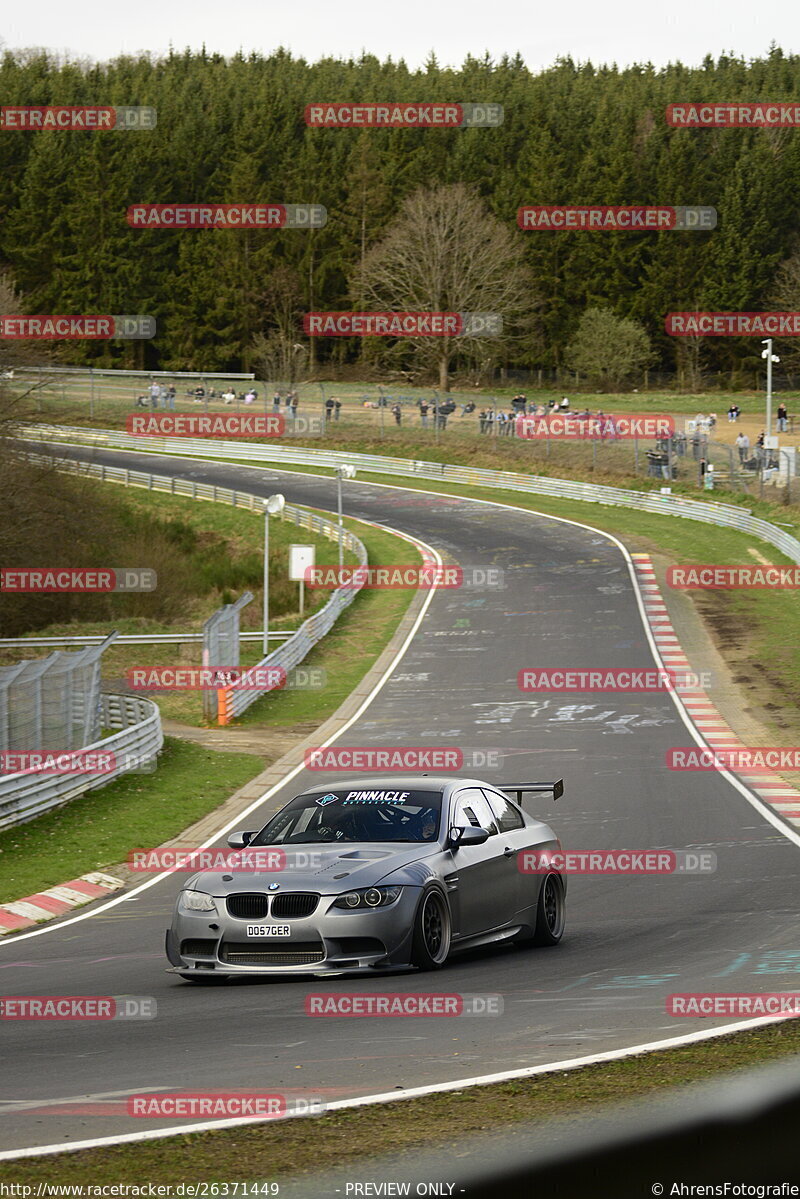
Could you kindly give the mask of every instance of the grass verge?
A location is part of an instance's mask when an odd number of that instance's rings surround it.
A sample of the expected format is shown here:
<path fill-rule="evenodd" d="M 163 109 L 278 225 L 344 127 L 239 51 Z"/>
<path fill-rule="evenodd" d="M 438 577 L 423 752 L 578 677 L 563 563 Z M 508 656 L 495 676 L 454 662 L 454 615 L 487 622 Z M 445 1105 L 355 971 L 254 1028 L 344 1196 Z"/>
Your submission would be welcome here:
<path fill-rule="evenodd" d="M 141 1179 L 162 1185 L 187 1181 L 282 1181 L 340 1167 L 345 1161 L 354 1173 L 378 1154 L 429 1152 L 452 1148 L 456 1128 L 459 1142 L 473 1134 L 507 1131 L 532 1122 L 546 1123 L 599 1113 L 606 1105 L 652 1097 L 666 1088 L 718 1078 L 724 1073 L 761 1065 L 800 1051 L 800 1022 L 791 1021 L 692 1045 L 574 1070 L 399 1102 L 324 1114 L 309 1122 L 301 1119 L 195 1134 L 136 1144 L 80 1151 L 63 1158 L 26 1159 L 2 1164 L 5 1183 L 32 1184 L 55 1181 L 68 1174 L 70 1184 L 110 1183 Z"/>
<path fill-rule="evenodd" d="M 257 755 L 218 751 L 168 737 L 154 774 L 132 774 L 117 780 L 27 824 L 0 832 L 0 902 L 10 902 L 93 870 L 104 870 L 125 860 L 131 848 L 156 846 L 170 839 L 214 809 L 264 768 L 264 760 Z"/>

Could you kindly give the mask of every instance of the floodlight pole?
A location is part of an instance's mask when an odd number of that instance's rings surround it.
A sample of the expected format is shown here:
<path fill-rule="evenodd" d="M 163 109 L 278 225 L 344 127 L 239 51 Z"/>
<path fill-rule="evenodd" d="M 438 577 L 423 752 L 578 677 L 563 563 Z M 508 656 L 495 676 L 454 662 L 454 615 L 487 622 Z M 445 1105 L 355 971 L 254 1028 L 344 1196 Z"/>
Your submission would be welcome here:
<path fill-rule="evenodd" d="M 343 525 L 342 502 L 342 482 L 343 478 L 351 478 L 355 477 L 356 472 L 355 468 L 347 464 L 343 464 L 335 468 L 337 480 L 337 500 L 338 522 L 338 562 L 340 569 L 343 565 Z"/>
<path fill-rule="evenodd" d="M 263 655 L 267 658 L 269 651 L 268 641 L 269 625 L 269 522 L 270 514 L 281 512 L 285 505 L 284 495 L 278 493 L 267 498 L 264 507 L 264 561 L 263 584 Z"/>

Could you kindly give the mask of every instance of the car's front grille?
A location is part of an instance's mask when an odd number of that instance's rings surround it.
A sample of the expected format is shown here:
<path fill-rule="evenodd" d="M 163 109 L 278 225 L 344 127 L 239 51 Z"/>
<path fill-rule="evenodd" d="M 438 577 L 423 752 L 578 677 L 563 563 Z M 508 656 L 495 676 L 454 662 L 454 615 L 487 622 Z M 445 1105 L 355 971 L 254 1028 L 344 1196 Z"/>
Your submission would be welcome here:
<path fill-rule="evenodd" d="M 227 898 L 227 910 L 230 915 L 239 919 L 264 919 L 268 914 L 277 919 L 286 919 L 306 917 L 314 912 L 318 905 L 320 896 L 316 893 L 297 892 L 271 896 L 261 893 L 245 893 L 232 895 Z M 269 907 L 270 897 L 272 901 L 271 913 Z"/>
<path fill-rule="evenodd" d="M 261 919 L 267 916 L 269 907 L 269 897 L 262 893 L 242 893 L 233 895 L 227 897 L 227 910 L 230 915 L 236 918 L 247 919 Z"/>
<path fill-rule="evenodd" d="M 271 914 L 273 918 L 299 918 L 308 916 L 314 912 L 319 902 L 319 895 L 315 893 L 288 893 L 273 896 Z"/>
<path fill-rule="evenodd" d="M 181 956 L 196 957 L 215 957 L 216 941 L 211 939 L 187 939 L 182 942 L 180 950 Z"/>
<path fill-rule="evenodd" d="M 228 942 L 222 945 L 219 958 L 226 963 L 240 965 L 283 966 L 312 964 L 322 961 L 325 957 L 325 950 L 322 942 L 294 942 L 289 945 L 279 940 L 271 940 L 255 944 Z"/>

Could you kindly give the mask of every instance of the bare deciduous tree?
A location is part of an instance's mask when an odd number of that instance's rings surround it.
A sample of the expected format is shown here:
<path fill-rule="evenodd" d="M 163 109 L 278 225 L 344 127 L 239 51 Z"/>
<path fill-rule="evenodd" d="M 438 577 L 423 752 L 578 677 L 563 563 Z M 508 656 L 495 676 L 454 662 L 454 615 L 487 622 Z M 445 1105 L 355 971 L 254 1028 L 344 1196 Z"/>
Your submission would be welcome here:
<path fill-rule="evenodd" d="M 257 333 L 253 340 L 254 358 L 265 380 L 292 387 L 304 376 L 309 356 L 308 347 L 298 342 L 298 326 L 303 309 L 303 290 L 297 275 L 290 267 L 279 266 L 273 272 L 263 298 L 267 318 L 265 322 L 266 332 Z"/>
<path fill-rule="evenodd" d="M 390 224 L 384 237 L 365 254 L 363 264 L 351 280 L 351 296 L 363 298 L 374 311 L 465 312 L 496 313 L 504 320 L 502 336 L 408 337 L 395 343 L 395 357 L 410 353 L 416 367 L 437 373 L 440 388 L 446 392 L 453 363 L 462 355 L 468 362 L 485 361 L 488 355 L 497 360 L 511 345 L 534 335 L 534 314 L 538 304 L 532 273 L 525 263 L 522 236 L 494 217 L 475 189 L 461 183 L 419 190 L 406 199 L 398 216 Z"/>
<path fill-rule="evenodd" d="M 800 311 L 800 250 L 783 261 L 777 270 L 771 295 L 771 301 L 777 311 Z M 780 355 L 783 361 L 784 368 L 794 372 L 800 369 L 800 349 L 791 337 L 781 341 Z"/>

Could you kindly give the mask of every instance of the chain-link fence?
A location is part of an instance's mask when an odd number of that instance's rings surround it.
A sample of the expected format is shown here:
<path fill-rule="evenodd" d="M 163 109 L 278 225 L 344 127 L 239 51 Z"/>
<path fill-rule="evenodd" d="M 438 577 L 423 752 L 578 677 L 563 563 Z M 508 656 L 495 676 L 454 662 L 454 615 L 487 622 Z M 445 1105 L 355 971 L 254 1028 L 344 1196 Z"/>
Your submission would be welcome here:
<path fill-rule="evenodd" d="M 202 664 L 204 668 L 223 668 L 227 670 L 238 670 L 240 663 L 240 614 L 243 608 L 254 599 L 252 593 L 246 591 L 238 600 L 217 610 L 203 625 L 203 641 Z M 218 696 L 216 690 L 203 690 L 203 715 L 205 720 L 210 721 L 216 720 L 218 715 Z"/>
<path fill-rule="evenodd" d="M 101 671 L 100 658 L 117 635 L 112 633 L 99 646 L 89 646 L 76 653 L 56 651 L 44 659 L 27 661 L 0 670 L 0 751 L 16 751 L 63 752 L 82 748 L 98 740 L 101 733 L 101 708 L 100 699 Z"/>

